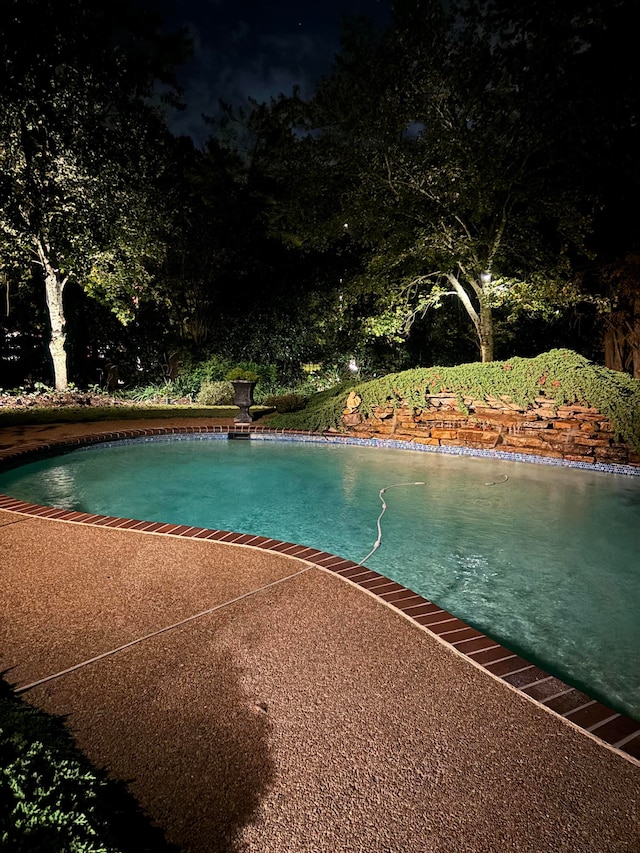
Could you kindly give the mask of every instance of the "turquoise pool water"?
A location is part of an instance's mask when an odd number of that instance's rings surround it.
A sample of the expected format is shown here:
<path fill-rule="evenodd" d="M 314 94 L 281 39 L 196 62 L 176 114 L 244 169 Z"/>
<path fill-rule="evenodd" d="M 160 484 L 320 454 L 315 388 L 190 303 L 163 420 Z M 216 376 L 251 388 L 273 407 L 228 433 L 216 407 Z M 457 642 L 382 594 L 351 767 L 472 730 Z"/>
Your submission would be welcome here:
<path fill-rule="evenodd" d="M 37 503 L 97 513 L 253 533 L 311 546 L 360 562 L 371 550 L 377 537 L 376 520 L 380 513 L 379 489 L 392 485 L 422 481 L 425 485 L 397 486 L 384 494 L 388 508 L 382 520 L 382 542 L 365 564 L 411 588 L 550 671 L 636 718 L 640 713 L 640 478 L 524 463 L 387 449 L 280 441 L 230 441 L 220 439 L 113 443 L 26 465 L 0 475 L 0 492 Z"/>

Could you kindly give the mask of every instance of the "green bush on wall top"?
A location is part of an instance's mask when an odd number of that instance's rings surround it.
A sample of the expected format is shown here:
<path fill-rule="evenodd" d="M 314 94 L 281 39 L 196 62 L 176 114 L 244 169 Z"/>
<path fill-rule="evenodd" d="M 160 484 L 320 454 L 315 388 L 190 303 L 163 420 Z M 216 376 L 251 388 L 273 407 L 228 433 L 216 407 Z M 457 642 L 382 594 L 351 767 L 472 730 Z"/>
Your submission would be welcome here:
<path fill-rule="evenodd" d="M 555 349 L 534 358 L 515 357 L 501 362 L 482 363 L 476 362 L 450 367 L 417 368 L 387 375 L 365 382 L 344 384 L 313 396 L 304 410 L 286 415 L 275 415 L 269 418 L 269 424 L 275 427 L 320 431 L 340 427 L 346 397 L 351 389 L 361 397 L 360 413 L 364 418 L 377 406 L 399 406 L 403 401 L 416 409 L 424 406 L 425 395 L 446 392 L 456 395 L 461 411 L 466 411 L 465 399 L 481 400 L 487 397 L 508 397 L 515 403 L 524 407 L 532 405 L 537 397 L 544 396 L 553 401 L 556 406 L 575 404 L 593 407 L 610 419 L 617 440 L 624 441 L 640 452 L 640 382 L 626 374 L 603 367 L 568 349 Z"/>

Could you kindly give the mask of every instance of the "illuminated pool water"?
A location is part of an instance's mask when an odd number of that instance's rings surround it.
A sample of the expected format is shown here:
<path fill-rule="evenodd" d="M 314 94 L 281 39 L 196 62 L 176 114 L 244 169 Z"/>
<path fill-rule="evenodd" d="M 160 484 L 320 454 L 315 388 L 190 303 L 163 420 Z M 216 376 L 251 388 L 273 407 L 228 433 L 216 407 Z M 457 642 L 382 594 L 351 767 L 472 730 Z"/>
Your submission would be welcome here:
<path fill-rule="evenodd" d="M 0 475 L 0 491 L 27 501 L 81 511 L 258 534 L 314 547 L 360 562 L 370 552 L 377 537 L 376 521 L 381 511 L 379 489 L 394 485 L 384 495 L 388 508 L 382 520 L 382 544 L 366 561 L 367 566 L 409 587 L 549 671 L 628 714 L 640 719 L 640 478 L 573 469 L 433 453 L 300 442 L 204 440 L 145 440 L 108 444 L 29 464 Z"/>

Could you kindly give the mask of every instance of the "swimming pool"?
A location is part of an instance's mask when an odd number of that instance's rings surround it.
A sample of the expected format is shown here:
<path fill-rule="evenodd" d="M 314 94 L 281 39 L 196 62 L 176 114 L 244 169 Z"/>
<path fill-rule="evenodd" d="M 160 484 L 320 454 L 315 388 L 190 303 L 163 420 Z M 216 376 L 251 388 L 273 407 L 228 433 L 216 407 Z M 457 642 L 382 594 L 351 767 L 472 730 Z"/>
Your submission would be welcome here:
<path fill-rule="evenodd" d="M 117 442 L 26 465 L 0 475 L 0 491 L 28 501 L 84 511 L 252 533 L 316 547 L 359 562 L 373 549 L 381 507 L 378 490 L 388 486 L 380 547 L 366 560 L 366 565 L 416 591 L 551 672 L 632 716 L 640 717 L 640 625 L 637 616 L 640 599 L 640 478 L 490 459 L 331 444 L 269 441 L 231 441 L 191 436 L 186 440 Z"/>

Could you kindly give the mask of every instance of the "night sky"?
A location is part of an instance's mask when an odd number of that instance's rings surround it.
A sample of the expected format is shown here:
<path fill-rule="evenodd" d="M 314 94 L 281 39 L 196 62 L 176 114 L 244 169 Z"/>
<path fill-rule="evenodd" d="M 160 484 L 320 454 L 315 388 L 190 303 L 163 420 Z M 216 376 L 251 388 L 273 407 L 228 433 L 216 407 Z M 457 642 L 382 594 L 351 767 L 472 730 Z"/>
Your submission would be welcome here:
<path fill-rule="evenodd" d="M 170 127 L 176 135 L 190 135 L 199 146 L 210 133 L 200 114 L 215 115 L 220 99 L 234 105 L 246 104 L 248 96 L 262 102 L 281 93 L 290 95 L 294 86 L 299 86 L 303 97 L 311 95 L 318 80 L 330 70 L 335 55 L 338 51 L 343 16 L 362 15 L 372 19 L 376 25 L 383 26 L 389 21 L 389 0 L 226 0 L 149 0 L 148 4 L 160 11 L 169 29 L 185 26 L 193 39 L 195 56 L 180 70 L 179 79 L 187 106 L 185 112 L 170 117 Z"/>

